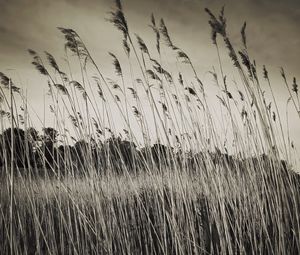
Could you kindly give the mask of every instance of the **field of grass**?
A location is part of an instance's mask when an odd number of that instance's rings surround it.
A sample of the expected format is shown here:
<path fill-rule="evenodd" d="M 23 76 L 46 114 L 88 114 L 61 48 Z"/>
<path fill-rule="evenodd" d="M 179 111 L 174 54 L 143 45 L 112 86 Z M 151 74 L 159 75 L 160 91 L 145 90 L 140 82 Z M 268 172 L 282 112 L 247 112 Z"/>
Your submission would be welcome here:
<path fill-rule="evenodd" d="M 104 75 L 81 38 L 74 30 L 67 28 L 58 28 L 65 38 L 65 58 L 68 66 L 60 66 L 49 52 L 45 59 L 33 50 L 29 50 L 34 66 L 41 74 L 49 89 L 50 110 L 48 115 L 53 121 L 53 127 L 47 127 L 43 116 L 35 116 L 23 90 L 1 71 L 0 76 L 1 146 L 0 165 L 0 254 L 241 254 L 300 254 L 300 177 L 295 168 L 299 159 L 289 134 L 288 110 L 283 117 L 284 109 L 279 109 L 267 67 L 256 64 L 248 54 L 245 23 L 241 30 L 241 50 L 233 45 L 227 32 L 224 8 L 216 17 L 210 10 L 206 9 L 218 60 L 217 67 L 209 72 L 217 88 L 217 95 L 210 95 L 209 86 L 201 81 L 190 57 L 174 43 L 163 19 L 158 22 L 152 15 L 150 25 L 155 37 L 154 49 L 149 49 L 143 39 L 129 30 L 121 2 L 117 0 L 108 20 L 122 33 L 125 61 L 121 63 L 115 54 L 111 53 L 115 75 L 109 78 Z M 296 122 L 300 120 L 300 107 L 296 77 L 290 81 L 282 68 L 282 80 L 289 94 L 287 100 Z M 238 80 L 232 84 L 224 73 L 222 49 L 228 54 Z M 176 66 L 171 71 L 164 53 L 175 55 Z M 42 131 L 33 123 L 32 119 L 39 119 Z"/>

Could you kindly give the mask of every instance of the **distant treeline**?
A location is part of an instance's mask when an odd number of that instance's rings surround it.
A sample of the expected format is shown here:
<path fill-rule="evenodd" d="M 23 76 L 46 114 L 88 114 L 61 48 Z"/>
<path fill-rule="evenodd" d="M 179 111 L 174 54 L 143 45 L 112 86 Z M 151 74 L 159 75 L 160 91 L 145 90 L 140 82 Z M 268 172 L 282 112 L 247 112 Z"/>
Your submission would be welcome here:
<path fill-rule="evenodd" d="M 222 152 L 218 148 L 213 152 L 202 152 L 198 153 L 184 152 L 180 150 L 175 151 L 174 149 L 163 144 L 157 143 L 150 146 L 138 149 L 134 143 L 114 136 L 102 142 L 93 140 L 88 141 L 80 140 L 76 141 L 73 145 L 58 145 L 58 140 L 59 132 L 53 128 L 49 127 L 44 129 L 41 135 L 34 128 L 30 128 L 25 131 L 19 128 L 7 128 L 0 136 L 0 165 L 3 166 L 14 164 L 15 168 L 25 173 L 29 168 L 33 174 L 45 174 L 45 169 L 50 174 L 57 174 L 64 175 L 68 173 L 76 175 L 88 174 L 93 169 L 100 173 L 104 173 L 107 171 L 112 171 L 118 174 L 126 172 L 153 171 L 158 171 L 167 166 L 173 169 L 184 169 L 192 172 L 199 171 L 205 171 L 209 164 L 216 165 L 221 165 L 224 171 L 228 170 L 235 172 L 247 169 L 247 165 L 252 164 L 263 164 L 264 168 L 269 171 L 277 167 L 272 160 L 268 156 L 264 155 L 255 158 L 243 159 Z M 288 171 L 288 167 L 286 161 L 281 161 L 279 165 L 284 172 Z"/>
<path fill-rule="evenodd" d="M 0 166 L 9 165 L 13 162 L 14 166 L 23 169 L 33 168 L 38 169 L 51 169 L 63 173 L 68 170 L 78 172 L 87 171 L 92 168 L 98 171 L 104 171 L 110 168 L 119 173 L 122 171 L 136 171 L 143 169 L 149 168 L 149 162 L 157 165 L 168 165 L 173 154 L 169 152 L 173 150 L 162 144 L 155 144 L 151 147 L 138 150 L 135 144 L 126 140 L 113 136 L 103 142 L 91 139 L 90 141 L 78 140 L 72 145 L 67 144 L 63 145 L 58 145 L 58 140 L 59 132 L 53 128 L 49 127 L 43 129 L 41 136 L 35 128 L 30 128 L 25 131 L 19 128 L 7 128 L 0 136 Z"/>

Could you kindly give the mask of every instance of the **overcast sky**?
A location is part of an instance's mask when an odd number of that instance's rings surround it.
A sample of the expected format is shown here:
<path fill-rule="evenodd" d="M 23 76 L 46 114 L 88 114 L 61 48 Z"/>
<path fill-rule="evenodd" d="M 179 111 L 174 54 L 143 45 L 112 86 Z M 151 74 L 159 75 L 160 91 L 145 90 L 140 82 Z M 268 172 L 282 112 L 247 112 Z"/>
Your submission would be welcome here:
<path fill-rule="evenodd" d="M 213 49 L 210 42 L 209 29 L 207 18 L 204 8 L 208 7 L 217 12 L 225 4 L 229 30 L 233 38 L 239 36 L 240 27 L 245 19 L 248 23 L 247 31 L 248 33 L 250 50 L 254 58 L 263 60 L 264 64 L 274 65 L 274 67 L 283 66 L 287 68 L 291 74 L 299 75 L 300 59 L 300 35 L 299 31 L 300 15 L 300 1 L 296 0 L 227 0 L 220 1 L 212 0 L 124 0 L 123 4 L 130 28 L 145 37 L 152 32 L 147 25 L 152 12 L 158 17 L 164 17 L 174 41 L 189 53 L 193 53 L 195 61 L 204 62 L 203 59 L 213 63 L 214 55 L 209 55 Z M 107 55 L 107 51 L 115 51 L 120 49 L 119 33 L 109 24 L 105 20 L 108 16 L 108 12 L 113 5 L 112 0 L 21 0 L 0 0 L 1 13 L 0 18 L 0 69 L 15 68 L 19 70 L 29 68 L 29 59 L 25 50 L 31 48 L 42 51 L 47 50 L 54 53 L 63 48 L 61 36 L 55 27 L 61 26 L 73 28 L 80 34 L 92 51 L 96 51 L 99 58 Z"/>
<path fill-rule="evenodd" d="M 217 56 L 211 41 L 207 15 L 203 9 L 207 7 L 217 13 L 224 4 L 230 37 L 237 45 L 240 41 L 240 30 L 243 22 L 247 20 L 247 32 L 249 51 L 260 67 L 265 63 L 271 71 L 275 92 L 279 101 L 284 105 L 288 97 L 280 80 L 279 67 L 283 66 L 287 71 L 289 82 L 295 75 L 300 81 L 300 35 L 299 31 L 300 17 L 300 0 L 295 0 L 204 0 L 123 0 L 123 6 L 131 32 L 137 33 L 147 41 L 154 41 L 154 35 L 149 27 L 151 12 L 159 19 L 163 16 L 175 45 L 185 50 L 190 56 L 202 79 L 213 66 L 217 66 Z M 28 89 L 29 99 L 37 105 L 41 104 L 43 99 L 42 94 L 47 84 L 41 84 L 40 76 L 30 64 L 31 60 L 27 52 L 28 47 L 39 52 L 47 50 L 59 59 L 63 55 L 64 41 L 56 27 L 63 27 L 72 28 L 78 32 L 105 73 L 109 74 L 111 70 L 111 59 L 106 52 L 110 51 L 120 55 L 124 54 L 121 44 L 121 35 L 111 24 L 106 21 L 109 12 L 114 5 L 113 0 L 0 0 L 0 71 L 19 79 L 21 87 L 25 85 Z M 299 130 L 298 123 L 293 130 Z"/>

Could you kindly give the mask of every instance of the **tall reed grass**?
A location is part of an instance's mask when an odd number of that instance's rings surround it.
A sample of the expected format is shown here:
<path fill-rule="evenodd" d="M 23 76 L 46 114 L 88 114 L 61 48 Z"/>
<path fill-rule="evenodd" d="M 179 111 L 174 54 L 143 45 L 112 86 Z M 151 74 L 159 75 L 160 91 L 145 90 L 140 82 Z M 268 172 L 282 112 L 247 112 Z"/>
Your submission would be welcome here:
<path fill-rule="evenodd" d="M 2 254 L 298 254 L 300 250 L 299 191 L 300 177 L 293 169 L 298 159 L 284 121 L 289 116 L 281 116 L 269 74 L 265 66 L 261 67 L 249 56 L 246 34 L 246 22 L 241 29 L 241 50 L 234 46 L 227 32 L 224 8 L 217 17 L 207 8 L 212 40 L 218 59 L 215 69 L 209 72 L 217 88 L 217 96 L 211 96 L 209 85 L 202 81 L 190 57 L 174 43 L 163 18 L 158 22 L 153 14 L 149 23 L 155 37 L 155 52 L 151 51 L 140 36 L 131 32 L 120 1 L 116 0 L 108 21 L 122 33 L 122 43 L 126 60 L 123 64 L 114 53 L 109 53 L 112 59 L 115 76 L 107 78 L 78 33 L 70 28 L 58 28 L 64 37 L 66 66 L 61 66 L 51 54 L 46 52 L 44 57 L 33 50 L 29 50 L 34 66 L 46 80 L 48 85 L 48 96 L 51 101 L 49 115 L 38 116 L 39 124 L 32 123 L 35 116 L 25 92 L 21 89 L 5 73 L 0 73 L 1 141 L 0 246 Z M 289 84 L 289 79 L 282 68 L 281 75 L 290 97 L 286 101 L 300 117 L 300 107 L 296 77 Z M 224 71 L 222 48 L 226 50 L 239 79 L 235 84 L 229 82 Z M 175 57 L 175 69 L 164 58 L 167 54 Z M 53 121 L 53 127 L 46 127 L 45 116 Z M 265 92 L 266 86 L 270 92 L 270 99 Z M 37 131 L 34 126 L 42 126 L 42 131 Z"/>

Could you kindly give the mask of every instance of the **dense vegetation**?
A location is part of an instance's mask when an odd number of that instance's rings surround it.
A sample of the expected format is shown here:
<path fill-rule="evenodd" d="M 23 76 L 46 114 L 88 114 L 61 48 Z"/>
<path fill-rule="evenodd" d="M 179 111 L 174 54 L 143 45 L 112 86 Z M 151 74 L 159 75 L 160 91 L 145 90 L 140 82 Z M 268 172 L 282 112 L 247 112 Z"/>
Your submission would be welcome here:
<path fill-rule="evenodd" d="M 217 17 L 210 10 L 206 9 L 212 31 L 211 37 L 218 56 L 218 72 L 214 69 L 209 72 L 218 88 L 217 97 L 209 98 L 208 85 L 202 82 L 190 57 L 181 49 L 174 44 L 163 19 L 158 24 L 153 14 L 150 25 L 155 37 L 154 50 L 150 50 L 140 36 L 136 35 L 135 41 L 127 23 L 120 0 L 116 0 L 116 7 L 111 11 L 109 20 L 122 34 L 122 43 L 126 60 L 123 65 L 114 53 L 110 53 L 116 77 L 106 78 L 81 38 L 73 29 L 59 28 L 65 39 L 65 57 L 68 67 L 61 67 L 50 53 L 46 53 L 47 64 L 35 50 L 28 50 L 34 65 L 48 84 L 49 105 L 53 126 L 48 128 L 40 115 L 42 130 L 32 124 L 28 100 L 22 90 L 4 73 L 0 73 L 0 108 L 1 118 L 0 155 L 1 172 L 0 215 L 0 247 L 3 254 L 257 254 L 298 254 L 300 250 L 300 177 L 294 170 L 293 162 L 298 161 L 293 142 L 283 124 L 291 110 L 299 122 L 300 107 L 296 77 L 290 81 L 282 68 L 281 75 L 288 92 L 287 106 L 292 105 L 293 109 L 287 110 L 286 116 L 281 116 L 266 66 L 261 67 L 249 56 L 246 37 L 246 23 L 241 27 L 242 50 L 236 50 L 227 32 L 223 8 Z M 240 79 L 231 84 L 224 73 L 221 40 Z M 164 58 L 175 53 L 176 67 L 170 70 Z M 213 109 L 216 105 L 222 116 L 221 121 Z"/>

